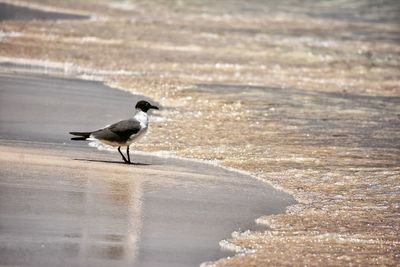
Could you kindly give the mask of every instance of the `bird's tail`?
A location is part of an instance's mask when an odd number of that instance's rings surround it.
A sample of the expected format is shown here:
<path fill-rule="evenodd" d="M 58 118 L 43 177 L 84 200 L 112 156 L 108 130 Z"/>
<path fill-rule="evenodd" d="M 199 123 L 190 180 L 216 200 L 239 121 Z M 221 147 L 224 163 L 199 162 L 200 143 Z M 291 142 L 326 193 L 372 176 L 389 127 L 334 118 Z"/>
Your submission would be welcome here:
<path fill-rule="evenodd" d="M 90 137 L 90 136 L 92 132 L 68 132 L 71 134 L 76 136 L 78 137 L 72 137 L 71 140 L 78 141 L 83 141 Z"/>

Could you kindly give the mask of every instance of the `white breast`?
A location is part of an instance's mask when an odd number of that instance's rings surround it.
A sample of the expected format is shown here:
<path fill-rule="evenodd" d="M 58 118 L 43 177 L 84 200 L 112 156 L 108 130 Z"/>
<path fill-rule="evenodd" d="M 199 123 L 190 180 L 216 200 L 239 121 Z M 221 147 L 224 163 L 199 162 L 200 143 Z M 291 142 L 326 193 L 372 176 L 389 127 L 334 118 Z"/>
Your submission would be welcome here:
<path fill-rule="evenodd" d="M 134 118 L 140 122 L 142 128 L 147 128 L 148 124 L 148 117 L 147 113 L 146 113 L 142 111 L 138 111 L 135 115 Z"/>
<path fill-rule="evenodd" d="M 138 121 L 140 122 L 141 130 L 137 133 L 130 136 L 128 143 L 130 144 L 134 141 L 136 141 L 142 137 L 147 131 L 148 127 L 148 114 L 142 111 L 138 111 L 135 115 L 134 118 Z"/>

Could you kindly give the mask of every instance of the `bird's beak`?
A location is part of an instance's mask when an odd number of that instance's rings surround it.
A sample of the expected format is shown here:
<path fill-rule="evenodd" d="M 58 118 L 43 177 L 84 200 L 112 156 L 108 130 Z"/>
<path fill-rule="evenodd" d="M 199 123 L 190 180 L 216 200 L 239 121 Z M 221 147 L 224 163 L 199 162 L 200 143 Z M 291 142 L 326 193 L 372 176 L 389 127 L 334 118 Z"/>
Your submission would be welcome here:
<path fill-rule="evenodd" d="M 156 106 L 151 106 L 150 109 L 154 109 L 158 110 L 160 109 Z"/>

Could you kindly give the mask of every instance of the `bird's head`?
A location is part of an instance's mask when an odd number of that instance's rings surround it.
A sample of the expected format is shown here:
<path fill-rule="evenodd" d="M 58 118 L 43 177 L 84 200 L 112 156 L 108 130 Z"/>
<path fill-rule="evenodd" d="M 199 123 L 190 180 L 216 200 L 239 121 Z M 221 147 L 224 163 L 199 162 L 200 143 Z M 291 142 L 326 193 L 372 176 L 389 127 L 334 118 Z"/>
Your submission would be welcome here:
<path fill-rule="evenodd" d="M 156 110 L 160 109 L 156 106 L 151 105 L 149 102 L 142 100 L 138 102 L 137 103 L 135 107 L 135 108 L 140 110 L 144 112 L 146 112 L 150 109 L 158 109 Z"/>

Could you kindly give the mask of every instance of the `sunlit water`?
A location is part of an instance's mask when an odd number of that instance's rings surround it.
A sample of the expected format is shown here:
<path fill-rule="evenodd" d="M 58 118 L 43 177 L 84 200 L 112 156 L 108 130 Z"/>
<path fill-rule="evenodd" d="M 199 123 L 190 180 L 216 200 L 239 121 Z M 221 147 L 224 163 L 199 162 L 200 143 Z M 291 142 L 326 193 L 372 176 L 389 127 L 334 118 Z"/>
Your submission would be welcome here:
<path fill-rule="evenodd" d="M 399 262 L 400 202 L 400 152 L 400 85 L 399 1 L 155 1 L 60 3 L 44 0 L 34 2 L 55 4 L 65 9 L 77 9 L 92 16 L 90 20 L 55 22 L 1 22 L 0 55 L 5 62 L 21 57 L 43 67 L 52 62 L 68 63 L 66 73 L 83 78 L 100 79 L 114 86 L 147 95 L 164 105 L 161 115 L 167 119 L 156 123 L 139 149 L 150 151 L 168 151 L 187 157 L 216 160 L 222 165 L 250 172 L 257 178 L 273 184 L 294 194 L 301 203 L 289 209 L 287 214 L 259 218 L 258 223 L 268 225 L 272 232 L 236 234 L 233 240 L 221 242 L 226 246 L 248 248 L 254 253 L 217 262 L 221 265 L 301 264 L 340 265 L 352 262 L 358 264 L 394 264 Z"/>

